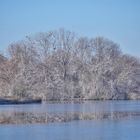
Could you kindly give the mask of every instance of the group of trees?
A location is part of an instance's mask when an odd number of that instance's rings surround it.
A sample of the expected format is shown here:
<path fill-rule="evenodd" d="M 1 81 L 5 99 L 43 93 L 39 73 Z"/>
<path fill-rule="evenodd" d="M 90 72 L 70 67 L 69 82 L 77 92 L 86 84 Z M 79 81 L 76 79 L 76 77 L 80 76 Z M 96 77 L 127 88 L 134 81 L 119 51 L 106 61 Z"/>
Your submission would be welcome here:
<path fill-rule="evenodd" d="M 3 96 L 31 97 L 40 97 L 46 100 L 61 100 L 77 98 L 86 99 L 128 99 L 135 98 L 139 97 L 140 91 L 140 61 L 136 58 L 129 55 L 123 54 L 117 44 L 109 40 L 102 37 L 92 38 L 82 37 L 78 37 L 75 33 L 61 29 L 57 31 L 52 31 L 45 33 L 39 33 L 33 36 L 29 37 L 22 41 L 15 43 L 11 44 L 8 49 L 8 57 L 4 57 L 3 55 L 0 55 L 0 95 Z"/>

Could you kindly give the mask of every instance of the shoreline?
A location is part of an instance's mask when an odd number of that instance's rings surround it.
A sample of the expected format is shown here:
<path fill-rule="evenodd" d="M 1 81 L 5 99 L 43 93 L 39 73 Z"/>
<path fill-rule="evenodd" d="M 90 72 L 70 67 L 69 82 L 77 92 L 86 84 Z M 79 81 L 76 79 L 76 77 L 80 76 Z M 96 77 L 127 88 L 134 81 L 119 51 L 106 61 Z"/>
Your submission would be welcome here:
<path fill-rule="evenodd" d="M 80 98 L 66 99 L 60 100 L 62 99 L 54 100 L 44 100 L 40 98 L 22 98 L 8 97 L 9 98 L 5 97 L 0 97 L 0 105 L 12 105 L 17 104 L 15 105 L 22 104 L 40 104 L 44 102 L 57 103 L 82 103 L 86 101 L 127 101 L 131 100 L 129 101 L 137 100 L 139 101 L 140 99 L 88 99 Z"/>

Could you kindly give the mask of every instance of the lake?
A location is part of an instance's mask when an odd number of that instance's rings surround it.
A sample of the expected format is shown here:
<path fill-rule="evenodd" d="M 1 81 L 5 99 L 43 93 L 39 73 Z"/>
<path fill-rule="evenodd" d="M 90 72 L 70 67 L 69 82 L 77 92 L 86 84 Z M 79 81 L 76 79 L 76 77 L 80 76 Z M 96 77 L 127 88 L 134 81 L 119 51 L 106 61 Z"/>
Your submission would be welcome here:
<path fill-rule="evenodd" d="M 131 139 L 139 140 L 140 138 L 140 132 L 139 134 L 140 126 L 140 116 L 136 116 L 129 118 L 125 119 L 109 120 L 93 120 L 75 121 L 63 123 L 36 124 L 27 125 L 0 125 L 0 139 L 5 140 L 32 140 L 30 139 L 37 140 L 92 140 L 133 140 Z M 77 112 L 83 112 L 87 113 L 98 112 L 140 112 L 140 101 L 84 101 L 86 102 L 78 103 L 53 103 L 47 102 L 42 104 L 22 105 L 1 105 L 0 108 L 0 112 L 9 112 L 13 111 L 18 112 L 45 112 L 54 113 Z"/>

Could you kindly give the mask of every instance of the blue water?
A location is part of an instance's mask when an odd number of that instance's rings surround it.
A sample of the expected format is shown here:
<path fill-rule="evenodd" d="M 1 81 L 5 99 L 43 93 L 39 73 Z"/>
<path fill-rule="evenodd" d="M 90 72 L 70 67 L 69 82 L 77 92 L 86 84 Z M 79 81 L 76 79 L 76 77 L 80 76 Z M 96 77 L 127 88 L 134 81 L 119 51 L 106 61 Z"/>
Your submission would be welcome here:
<path fill-rule="evenodd" d="M 138 117 L 132 117 L 128 119 L 108 120 L 80 121 L 76 121 L 64 123 L 57 123 L 43 124 L 21 125 L 0 125 L 0 140 L 140 140 L 140 116 L 136 116 Z M 89 102 L 79 103 L 73 104 L 75 103 L 67 103 L 69 104 L 61 103 L 48 103 L 33 105 L 6 105 L 0 106 L 0 112 L 18 111 L 41 112 L 49 112 L 53 113 L 62 112 L 60 113 L 69 112 L 99 112 L 97 111 L 104 112 L 117 112 L 115 111 L 123 112 L 127 111 L 132 112 L 140 112 L 140 101 L 91 101 Z"/>
<path fill-rule="evenodd" d="M 3 140 L 140 140 L 140 119 L 134 119 L 136 120 L 131 119 L 131 120 L 110 121 L 77 121 L 66 123 L 58 123 L 43 125 L 8 125 L 0 126 L 0 139 Z"/>

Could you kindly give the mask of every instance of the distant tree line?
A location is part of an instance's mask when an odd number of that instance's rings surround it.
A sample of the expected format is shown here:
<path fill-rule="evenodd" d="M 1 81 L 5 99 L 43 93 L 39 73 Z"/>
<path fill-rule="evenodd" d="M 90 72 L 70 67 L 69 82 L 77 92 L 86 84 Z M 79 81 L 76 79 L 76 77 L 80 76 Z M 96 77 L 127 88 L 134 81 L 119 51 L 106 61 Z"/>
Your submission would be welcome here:
<path fill-rule="evenodd" d="M 140 97 L 140 63 L 139 59 L 129 55 L 123 54 L 117 44 L 107 39 L 102 37 L 92 38 L 82 37 L 78 37 L 75 33 L 61 29 L 57 31 L 52 31 L 45 33 L 39 33 L 33 36 L 29 37 L 27 35 L 26 39 L 10 45 L 8 49 L 8 57 L 4 57 L 3 55 L 0 55 L 0 96 L 2 97 L 6 96 L 27 97 L 40 97 L 46 100 L 62 100 L 78 98 L 83 99 L 136 99 Z"/>

